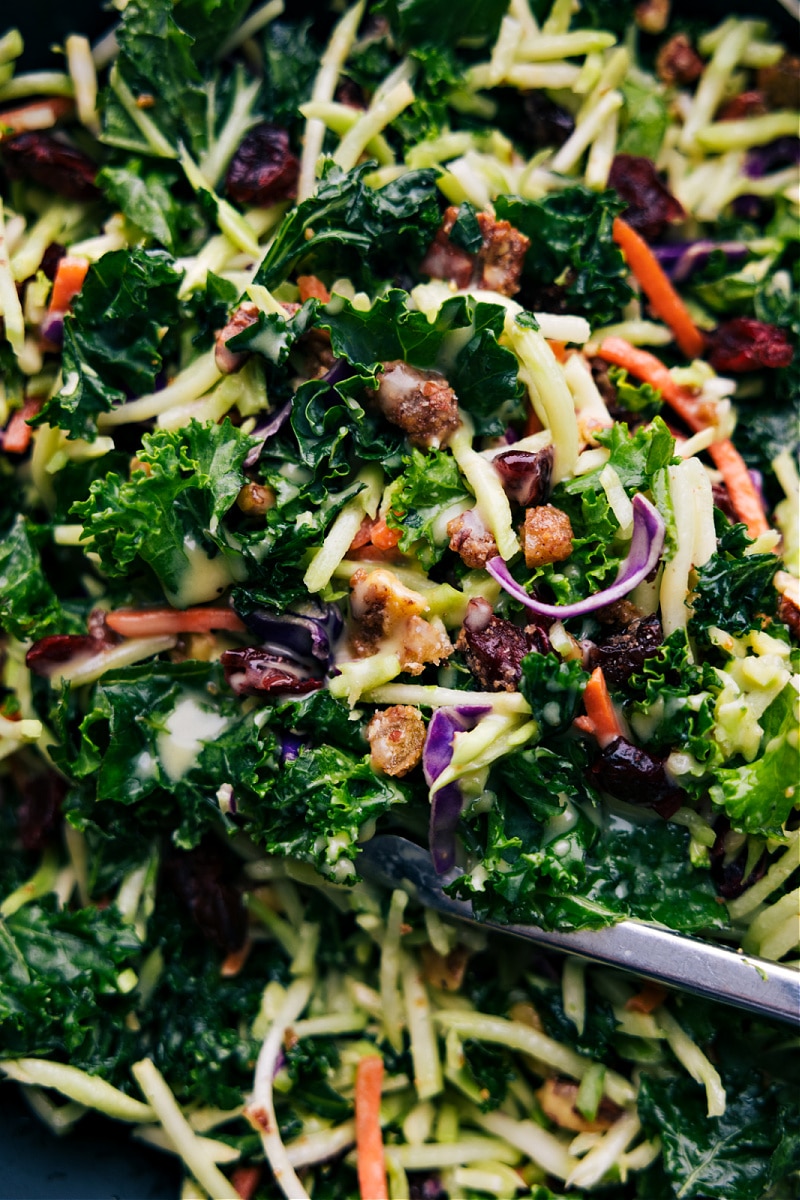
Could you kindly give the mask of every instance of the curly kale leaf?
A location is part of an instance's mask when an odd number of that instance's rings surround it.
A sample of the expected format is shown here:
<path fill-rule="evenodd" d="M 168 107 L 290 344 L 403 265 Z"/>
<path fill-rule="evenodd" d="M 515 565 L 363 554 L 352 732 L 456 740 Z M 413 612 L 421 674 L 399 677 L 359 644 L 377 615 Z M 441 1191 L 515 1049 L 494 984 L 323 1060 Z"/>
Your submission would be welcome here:
<path fill-rule="evenodd" d="M 464 38 L 479 43 L 493 42 L 497 35 L 502 17 L 506 9 L 503 0 L 468 0 L 458 8 L 446 9 L 434 0 L 382 0 L 380 7 L 387 15 L 393 32 L 403 47 L 434 44 L 438 46 L 453 46 Z"/>
<path fill-rule="evenodd" d="M 178 324 L 178 288 L 181 278 L 170 256 L 162 250 L 111 251 L 91 266 L 72 310 L 65 319 L 61 391 L 47 402 L 34 422 L 62 427 L 70 438 L 95 438 L 97 417 L 134 394 L 141 395 L 152 391 L 163 366 L 165 347 L 161 329 Z"/>
<path fill-rule="evenodd" d="M 520 690 L 531 706 L 532 715 L 539 723 L 542 737 L 555 733 L 562 733 L 569 727 L 577 712 L 581 697 L 589 677 L 578 662 L 564 662 L 556 654 L 528 654 L 522 661 L 522 676 L 520 682 Z"/>
<path fill-rule="evenodd" d="M 0 921 L 0 1038 L 4 1056 L 51 1056 L 69 1061 L 75 1066 L 111 1075 L 131 1038 L 124 1032 L 124 1014 L 131 1005 L 118 981 L 123 970 L 137 966 L 141 950 L 139 939 L 113 906 L 102 910 L 90 906 L 74 913 L 59 909 L 54 895 L 27 905 Z"/>
<path fill-rule="evenodd" d="M 731 526 L 721 517 L 726 527 L 719 533 L 718 550 L 698 571 L 693 604 L 693 614 L 689 623 L 689 633 L 705 646 L 709 644 L 708 627 L 719 627 L 736 637 L 763 626 L 765 618 L 775 613 L 778 592 L 771 586 L 778 564 L 773 554 L 747 554 L 746 550 L 752 543 L 743 524 Z"/>
<path fill-rule="evenodd" d="M 612 189 L 597 194 L 581 186 L 574 186 L 536 201 L 501 195 L 494 204 L 498 218 L 506 219 L 532 241 L 526 256 L 523 277 L 523 296 L 528 307 L 552 309 L 554 304 L 563 311 L 586 317 L 596 326 L 619 320 L 622 308 L 631 297 L 625 261 L 612 236 L 613 220 L 626 206 Z"/>
<path fill-rule="evenodd" d="M 356 878 L 351 863 L 356 857 L 359 839 L 364 837 L 369 826 L 392 807 L 406 799 L 405 790 L 387 777 L 375 775 L 367 756 L 360 758 L 328 745 L 301 748 L 296 758 L 285 763 L 281 773 L 269 781 L 256 808 L 249 813 L 251 834 L 269 853 L 309 860 L 323 873 L 345 881 Z"/>
<path fill-rule="evenodd" d="M 180 603 L 181 588 L 192 574 L 191 555 L 204 555 L 213 560 L 231 548 L 220 525 L 246 480 L 241 466 L 254 441 L 226 421 L 219 425 L 193 422 L 179 431 L 157 430 L 145 436 L 137 457 L 140 464 L 127 480 L 113 472 L 91 484 L 89 498 L 75 504 L 72 511 L 84 522 L 88 533 L 87 548 L 99 555 L 106 571 L 111 577 L 128 575 L 135 566 L 147 565 L 157 577 L 168 598 Z M 220 558 L 217 594 L 231 578 Z M 209 601 L 216 594 L 212 583 L 211 592 L 195 598 Z"/>
<path fill-rule="evenodd" d="M 626 685 L 626 695 L 633 698 L 629 716 L 634 729 L 643 743 L 657 750 L 680 746 L 700 761 L 706 762 L 714 758 L 717 746 L 710 735 L 715 725 L 714 701 L 722 687 L 719 678 L 709 664 L 697 665 L 690 659 L 686 634 L 681 630 L 675 630 L 656 651 L 646 657 L 640 670 L 630 676 Z"/>
<path fill-rule="evenodd" d="M 440 528 L 442 513 L 461 501 L 471 504 L 473 498 L 465 487 L 458 467 L 451 455 L 434 449 L 425 454 L 415 449 L 405 461 L 405 469 L 394 485 L 387 525 L 401 531 L 399 547 L 402 552 L 414 554 L 425 570 L 429 570 L 441 557 L 448 545 L 448 540 L 445 530 Z"/>
<path fill-rule="evenodd" d="M 0 626 L 14 637 L 24 641 L 63 631 L 64 619 L 58 598 L 43 570 L 38 546 L 37 529 L 25 516 L 18 515 L 0 540 Z"/>

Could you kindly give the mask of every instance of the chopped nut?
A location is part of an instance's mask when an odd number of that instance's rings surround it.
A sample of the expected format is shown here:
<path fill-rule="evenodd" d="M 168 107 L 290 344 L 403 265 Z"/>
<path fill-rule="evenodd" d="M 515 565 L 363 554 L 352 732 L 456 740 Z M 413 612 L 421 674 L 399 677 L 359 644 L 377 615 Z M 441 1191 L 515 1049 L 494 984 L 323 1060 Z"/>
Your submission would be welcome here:
<path fill-rule="evenodd" d="M 692 45 L 687 35 L 679 32 L 671 38 L 661 47 L 656 58 L 656 71 L 659 78 L 669 85 L 688 85 L 698 80 L 704 69 L 703 61 Z"/>
<path fill-rule="evenodd" d="M 370 763 L 376 770 L 394 777 L 403 777 L 421 761 L 426 733 L 425 725 L 419 710 L 410 706 L 397 705 L 375 713 L 367 726 L 366 736 L 371 748 Z"/>
<path fill-rule="evenodd" d="M 270 488 L 256 483 L 250 482 L 242 487 L 237 497 L 237 505 L 241 511 L 249 515 L 260 515 L 273 508 L 276 502 L 275 492 Z"/>
<path fill-rule="evenodd" d="M 458 944 L 447 956 L 443 956 L 431 946 L 426 944 L 422 948 L 421 953 L 424 977 L 429 984 L 442 990 L 454 992 L 460 989 L 470 956 L 469 948 Z"/>
<path fill-rule="evenodd" d="M 589 1121 L 577 1112 L 574 1106 L 579 1086 L 576 1082 L 551 1077 L 547 1079 L 537 1093 L 543 1112 L 560 1127 L 576 1132 L 602 1132 L 608 1130 L 622 1113 L 621 1109 L 605 1098 L 601 1102 L 599 1110 L 595 1120 Z"/>
<path fill-rule="evenodd" d="M 533 568 L 567 559 L 572 552 L 573 533 L 569 516 L 554 506 L 549 504 L 527 509 L 522 534 L 522 542 L 526 565 Z"/>
<path fill-rule="evenodd" d="M 657 34 L 664 31 L 669 21 L 671 4 L 669 0 L 640 0 L 634 11 L 634 18 L 637 25 L 646 33 Z"/>

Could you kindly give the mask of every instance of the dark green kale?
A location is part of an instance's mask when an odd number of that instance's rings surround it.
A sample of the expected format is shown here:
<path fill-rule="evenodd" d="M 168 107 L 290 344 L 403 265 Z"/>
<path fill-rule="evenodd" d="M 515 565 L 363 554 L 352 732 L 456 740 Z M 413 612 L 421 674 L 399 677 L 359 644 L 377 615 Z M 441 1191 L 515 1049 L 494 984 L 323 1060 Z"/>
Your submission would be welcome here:
<path fill-rule="evenodd" d="M 589 677 L 578 662 L 565 662 L 553 653 L 544 654 L 537 653 L 527 655 L 522 661 L 522 672 L 519 689 L 530 704 L 533 717 L 539 722 L 542 739 L 552 734 L 561 733 L 568 729 L 577 713 L 583 691 Z"/>
<path fill-rule="evenodd" d="M 425 454 L 415 449 L 405 460 L 405 468 L 394 485 L 387 524 L 402 531 L 398 547 L 404 553 L 412 552 L 425 570 L 429 570 L 441 558 L 449 543 L 445 530 L 438 527 L 443 512 L 460 501 L 471 503 L 473 498 L 465 487 L 457 465 L 451 455 L 442 451 L 432 450 Z"/>
<path fill-rule="evenodd" d="M 265 61 L 264 81 L 262 85 L 262 108 L 271 124 L 288 129 L 298 138 L 304 123 L 298 111 L 300 105 L 309 99 L 314 79 L 318 71 L 322 49 L 313 34 L 310 19 L 291 25 L 281 21 L 270 23 L 262 36 Z"/>
<path fill-rule="evenodd" d="M 293 1083 L 290 1094 L 292 1106 L 297 1105 L 329 1121 L 340 1122 L 352 1116 L 352 1104 L 333 1088 L 329 1081 L 329 1074 L 339 1065 L 340 1055 L 335 1042 L 331 1038 L 318 1037 L 299 1040 L 286 1051 L 286 1068 Z"/>
<path fill-rule="evenodd" d="M 360 758 L 329 745 L 300 748 L 297 757 L 285 763 L 280 773 L 269 780 L 256 807 L 247 813 L 250 834 L 270 853 L 310 861 L 323 873 L 344 881 L 356 879 L 351 863 L 356 857 L 359 841 L 378 818 L 406 799 L 405 789 L 385 776 L 378 776 L 369 764 L 368 756 Z"/>
<path fill-rule="evenodd" d="M 187 253 L 192 245 L 192 237 L 205 228 L 197 207 L 190 201 L 181 201 L 176 196 L 182 181 L 177 168 L 160 164 L 156 167 L 137 157 L 130 157 L 118 165 L 104 167 L 98 174 L 97 183 L 112 204 L 141 232 L 171 253 Z"/>
<path fill-rule="evenodd" d="M 478 221 L 475 207 L 470 202 L 464 202 L 459 207 L 456 219 L 448 236 L 452 243 L 469 253 L 475 253 L 480 250 L 483 242 L 483 235 Z"/>
<path fill-rule="evenodd" d="M 297 699 L 284 702 L 270 711 L 270 727 L 275 730 L 291 731 L 303 735 L 311 742 L 323 742 L 359 756 L 363 755 L 367 747 L 362 721 L 345 702 L 336 699 L 324 688 Z M 243 611 L 237 604 L 237 611 Z"/>
<path fill-rule="evenodd" d="M 488 1112 L 496 1109 L 504 1102 L 508 1089 L 508 1084 L 518 1076 L 511 1062 L 511 1057 L 508 1051 L 468 1038 L 463 1044 L 465 1067 L 480 1091 L 481 1097 L 479 1105 L 481 1111 Z"/>
<path fill-rule="evenodd" d="M 296 269 L 320 271 L 327 269 L 345 274 L 356 280 L 393 276 L 399 265 L 407 260 L 418 261 L 432 239 L 440 220 L 434 170 L 409 171 L 399 179 L 376 190 L 365 184 L 364 177 L 370 171 L 370 163 L 346 173 L 329 162 L 315 194 L 292 210 L 283 221 L 257 272 L 255 282 L 273 289 Z"/>
<path fill-rule="evenodd" d="M 60 602 L 43 569 L 40 554 L 41 545 L 49 536 L 49 530 L 38 527 L 22 515 L 18 515 L 0 539 L 0 626 L 12 636 L 25 641 L 57 632 L 66 632 L 64 616 Z"/>
<path fill-rule="evenodd" d="M 731 525 L 717 512 L 718 551 L 696 572 L 697 579 L 693 601 L 693 614 L 689 622 L 689 633 L 702 645 L 709 645 L 708 627 L 718 627 L 735 636 L 741 636 L 753 629 L 761 629 L 765 620 L 775 613 L 777 602 L 777 593 L 771 584 L 777 567 L 774 554 L 745 554 L 752 542 L 743 524 Z"/>
<path fill-rule="evenodd" d="M 622 308 L 631 297 L 625 261 L 612 236 L 613 219 L 623 211 L 625 204 L 612 189 L 596 193 L 578 185 L 536 201 L 501 195 L 495 202 L 497 218 L 508 220 L 532 241 L 525 259 L 522 297 L 527 307 L 566 312 L 586 317 L 595 326 L 619 320 Z"/>
<path fill-rule="evenodd" d="M 656 651 L 646 657 L 640 670 L 631 675 L 625 685 L 626 699 L 631 700 L 630 719 L 642 743 L 658 751 L 679 746 L 704 763 L 713 759 L 718 750 L 711 733 L 715 725 L 714 702 L 721 688 L 719 677 L 707 663 L 699 666 L 690 658 L 686 634 L 681 630 L 675 630 Z"/>
<path fill-rule="evenodd" d="M 41 901 L 25 905 L 15 913 L 0 919 L 0 1040 L 3 1056 L 47 1056 L 70 1062 L 74 1066 L 101 1073 L 116 1082 L 121 1060 L 129 1061 L 133 1040 L 124 1023 L 124 1016 L 132 1005 L 121 973 L 138 965 L 142 945 L 131 927 L 125 925 L 113 905 L 103 910 L 91 906 L 75 912 L 60 910 L 53 895 Z"/>
<path fill-rule="evenodd" d="M 571 1046 L 579 1052 L 590 1055 L 595 1059 L 607 1053 L 612 1044 L 617 1028 L 617 1021 L 610 1002 L 594 994 L 586 1008 L 586 1019 L 583 1031 L 579 1035 L 575 1022 L 564 1012 L 563 999 L 563 989 L 556 985 L 550 986 L 538 985 L 533 996 L 534 1007 L 541 1018 L 545 1032 L 551 1037 Z"/>
<path fill-rule="evenodd" d="M 432 44 L 439 46 L 454 46 L 462 40 L 481 43 L 494 42 L 506 7 L 502 0 L 468 0 L 457 9 L 446 9 L 434 0 L 383 0 L 379 8 L 387 15 L 396 39 L 404 48 Z"/>
<path fill-rule="evenodd" d="M 64 320 L 64 340 L 61 390 L 46 403 L 34 423 L 54 425 L 66 430 L 70 438 L 95 438 L 97 416 L 124 402 L 131 393 L 142 395 L 154 390 L 170 339 L 162 340 L 162 328 L 178 324 L 178 289 L 181 277 L 169 255 L 162 250 L 112 250 L 91 266 L 71 312 Z"/>
<path fill-rule="evenodd" d="M 246 480 L 241 466 L 254 441 L 225 420 L 221 425 L 194 421 L 178 431 L 158 430 L 145 435 L 137 456 L 140 464 L 127 480 L 113 472 L 91 484 L 88 500 L 75 503 L 73 512 L 83 521 L 89 533 L 87 548 L 99 555 L 107 573 L 113 577 L 125 576 L 144 565 L 151 569 L 169 598 L 178 599 L 184 581 L 191 576 L 193 564 L 188 552 L 214 560 L 232 549 L 221 523 Z M 217 595 L 231 578 L 222 557 L 218 565 Z M 196 600 L 214 599 L 214 589 L 210 594 L 197 595 Z"/>

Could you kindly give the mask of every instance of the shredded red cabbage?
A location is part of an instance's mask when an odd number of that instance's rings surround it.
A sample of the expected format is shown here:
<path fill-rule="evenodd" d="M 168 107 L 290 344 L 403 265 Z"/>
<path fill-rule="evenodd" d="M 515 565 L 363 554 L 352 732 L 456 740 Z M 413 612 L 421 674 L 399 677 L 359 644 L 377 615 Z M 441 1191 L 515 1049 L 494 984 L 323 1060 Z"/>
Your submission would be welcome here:
<path fill-rule="evenodd" d="M 628 556 L 621 565 L 615 582 L 607 588 L 581 601 L 566 605 L 545 604 L 530 596 L 511 574 L 504 560 L 498 555 L 487 562 L 486 569 L 510 595 L 540 616 L 561 619 L 589 614 L 622 598 L 654 571 L 662 554 L 666 525 L 656 507 L 642 495 L 638 494 L 632 500 L 634 516 L 631 543 Z"/>
<path fill-rule="evenodd" d="M 463 705 L 438 709 L 429 723 L 423 755 L 423 769 L 429 788 L 451 763 L 456 733 L 472 731 L 484 715 L 492 710 L 488 705 Z M 459 783 L 455 781 L 437 790 L 432 798 L 429 832 L 429 842 L 434 866 L 438 874 L 445 874 L 455 863 L 455 836 L 464 801 Z"/>

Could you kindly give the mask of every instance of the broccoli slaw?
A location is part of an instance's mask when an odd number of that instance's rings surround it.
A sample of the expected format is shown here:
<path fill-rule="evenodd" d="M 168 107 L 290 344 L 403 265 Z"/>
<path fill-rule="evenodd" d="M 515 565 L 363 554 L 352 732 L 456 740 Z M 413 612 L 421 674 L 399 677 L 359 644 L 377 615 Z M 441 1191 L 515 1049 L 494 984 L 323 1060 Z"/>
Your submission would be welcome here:
<path fill-rule="evenodd" d="M 609 972 L 498 947 L 357 880 L 357 847 L 378 830 L 399 829 L 428 844 L 438 871 L 460 868 L 452 889 L 484 917 L 556 928 L 598 928 L 627 915 L 710 936 L 774 961 L 797 960 L 798 578 L 796 428 L 798 67 L 763 20 L 731 18 L 711 29 L 644 3 L 633 21 L 604 4 L 486 4 L 450 18 L 422 0 L 288 22 L 281 4 L 197 6 L 131 0 L 100 44 L 68 38 L 64 72 L 15 72 L 22 41 L 13 30 L 0 40 L 0 149 L 8 184 L 0 221 L 2 516 L 0 623 L 5 632 L 0 747 L 8 860 L 3 881 L 2 1067 L 55 1129 L 93 1108 L 138 1125 L 137 1136 L 181 1155 L 187 1195 L 309 1195 L 550 1195 L 610 1187 L 614 1195 L 783 1195 L 794 1166 L 779 1030 L 705 1007 Z M 750 1052 L 775 1074 L 763 1088 L 740 1087 Z"/>

